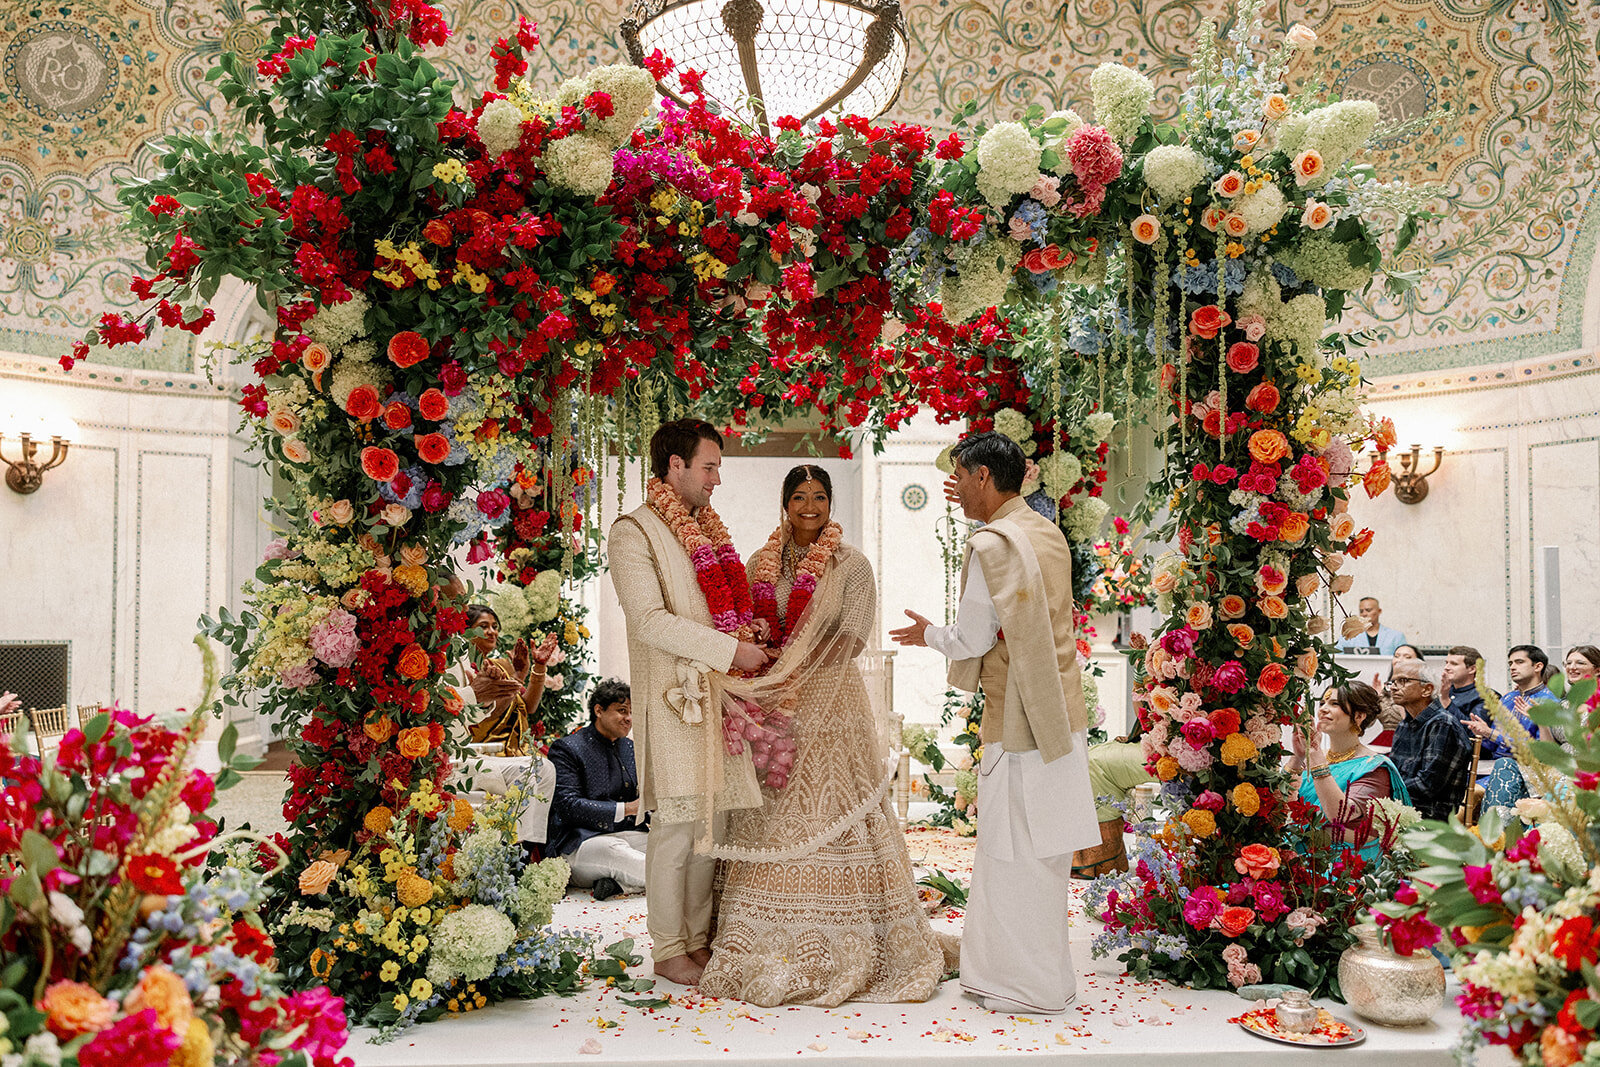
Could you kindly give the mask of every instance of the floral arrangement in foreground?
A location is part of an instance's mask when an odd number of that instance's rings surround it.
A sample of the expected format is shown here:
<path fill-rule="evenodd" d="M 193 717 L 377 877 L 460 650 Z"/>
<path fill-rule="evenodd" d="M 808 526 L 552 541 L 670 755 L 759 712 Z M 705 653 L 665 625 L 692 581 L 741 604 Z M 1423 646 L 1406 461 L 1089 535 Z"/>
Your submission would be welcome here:
<path fill-rule="evenodd" d="M 1592 678 L 1567 688 L 1553 681 L 1561 700 L 1536 704 L 1528 713 L 1544 734 L 1553 726 L 1565 730 L 1566 744 L 1532 740 L 1515 716 L 1492 704 L 1496 725 L 1507 733 L 1531 789 L 1543 798 L 1522 801 L 1510 818 L 1488 808 L 1478 825 L 1467 829 L 1454 816 L 1449 826 L 1431 824 L 1406 834 L 1405 841 L 1422 865 L 1410 881 L 1373 909 L 1396 948 L 1425 949 L 1436 944 L 1450 954 L 1461 991 L 1456 1002 L 1465 1021 L 1458 1054 L 1465 1062 L 1483 1045 L 1502 1045 L 1529 1067 L 1568 1067 L 1595 1062 L 1600 1047 L 1600 857 L 1600 702 Z"/>
<path fill-rule="evenodd" d="M 0 738 L 0 989 L 0 1053 L 9 1067 L 207 1067 L 214 1063 L 276 1064 L 280 1067 L 341 1067 L 351 1062 L 339 1055 L 347 1036 L 343 1000 L 320 984 L 293 993 L 275 962 L 275 946 L 264 925 L 265 876 L 256 863 L 282 864 L 283 854 L 247 833 L 223 834 L 207 813 L 216 791 L 239 780 L 231 766 L 216 778 L 187 764 L 205 720 L 199 710 L 175 728 L 111 707 L 65 733 L 55 755 L 29 756 L 25 734 Z M 230 725 L 218 745 L 225 763 L 231 759 L 235 732 Z"/>
<path fill-rule="evenodd" d="M 576 991 L 593 948 L 589 935 L 548 929 L 553 907 L 565 891 L 570 871 L 560 858 L 529 864 L 515 833 L 516 817 L 527 798 L 515 789 L 475 810 L 466 800 L 439 793 L 424 781 L 397 807 L 378 805 L 366 810 L 353 849 L 323 853 L 298 872 L 292 902 L 278 913 L 273 929 L 290 981 L 324 981 L 343 996 L 357 1020 L 377 1027 L 385 1039 L 417 1022 L 474 1010 L 496 1001 Z"/>

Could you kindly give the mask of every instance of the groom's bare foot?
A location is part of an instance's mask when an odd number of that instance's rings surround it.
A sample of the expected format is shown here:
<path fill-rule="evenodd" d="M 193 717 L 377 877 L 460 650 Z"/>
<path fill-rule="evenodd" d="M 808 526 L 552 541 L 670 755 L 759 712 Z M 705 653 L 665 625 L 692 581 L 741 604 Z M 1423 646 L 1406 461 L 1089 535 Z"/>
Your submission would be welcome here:
<path fill-rule="evenodd" d="M 708 965 L 711 958 L 710 948 L 702 947 L 688 953 L 688 957 L 696 964 L 700 966 L 702 969 Z"/>
<path fill-rule="evenodd" d="M 661 978 L 685 986 L 697 985 L 703 971 L 703 966 L 698 963 L 689 955 L 680 955 L 668 959 L 656 961 L 654 965 L 654 973 Z"/>

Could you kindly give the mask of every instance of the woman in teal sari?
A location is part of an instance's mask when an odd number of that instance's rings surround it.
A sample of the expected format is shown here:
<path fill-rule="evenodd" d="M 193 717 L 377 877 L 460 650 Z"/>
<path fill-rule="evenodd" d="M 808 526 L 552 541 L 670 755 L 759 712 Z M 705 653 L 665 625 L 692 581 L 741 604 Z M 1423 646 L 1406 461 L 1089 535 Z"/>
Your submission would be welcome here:
<path fill-rule="evenodd" d="M 1315 721 L 1318 737 L 1296 729 L 1293 740 L 1294 755 L 1288 769 L 1302 771 L 1299 795 L 1303 801 L 1318 805 L 1332 828 L 1334 844 L 1357 852 L 1369 864 L 1379 859 L 1385 838 L 1383 821 L 1373 818 L 1373 801 L 1386 797 L 1410 805 L 1410 795 L 1395 765 L 1387 758 L 1362 745 L 1360 735 L 1378 721 L 1382 700 L 1374 688 L 1359 681 L 1327 690 L 1321 698 Z"/>

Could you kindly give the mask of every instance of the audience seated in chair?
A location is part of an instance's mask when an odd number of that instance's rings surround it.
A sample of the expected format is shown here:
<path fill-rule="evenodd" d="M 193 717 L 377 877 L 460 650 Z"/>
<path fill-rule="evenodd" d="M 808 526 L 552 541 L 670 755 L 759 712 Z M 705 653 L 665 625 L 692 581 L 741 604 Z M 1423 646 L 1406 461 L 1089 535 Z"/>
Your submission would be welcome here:
<path fill-rule="evenodd" d="M 632 740 L 627 736 L 633 727 L 629 685 L 613 679 L 599 683 L 589 697 L 591 724 L 550 744 L 549 755 L 556 772 L 555 796 L 551 812 L 548 854 L 563 856 L 572 867 L 572 885 L 592 889 L 595 899 L 603 900 L 624 893 L 641 893 L 645 887 L 646 817 L 639 812 L 639 783 Z"/>
<path fill-rule="evenodd" d="M 1506 736 L 1480 717 L 1474 716 L 1466 721 L 1467 729 L 1483 741 L 1483 757 L 1494 759 L 1494 767 L 1485 784 L 1484 806 L 1509 809 L 1529 795 L 1522 773 Z M 1548 658 L 1541 648 L 1531 645 L 1517 645 L 1508 651 L 1508 673 L 1514 688 L 1501 699 L 1502 708 L 1516 715 L 1525 730 L 1534 738 L 1539 738 L 1539 729 L 1526 714 L 1530 706 L 1540 701 L 1556 699 L 1544 682 Z"/>
<path fill-rule="evenodd" d="M 1444 821 L 1461 803 L 1473 771 L 1471 734 L 1435 699 L 1435 685 L 1426 664 L 1419 660 L 1397 660 L 1386 687 L 1392 700 L 1404 711 L 1405 719 L 1395 728 L 1390 757 L 1410 792 L 1413 806 L 1424 818 Z"/>

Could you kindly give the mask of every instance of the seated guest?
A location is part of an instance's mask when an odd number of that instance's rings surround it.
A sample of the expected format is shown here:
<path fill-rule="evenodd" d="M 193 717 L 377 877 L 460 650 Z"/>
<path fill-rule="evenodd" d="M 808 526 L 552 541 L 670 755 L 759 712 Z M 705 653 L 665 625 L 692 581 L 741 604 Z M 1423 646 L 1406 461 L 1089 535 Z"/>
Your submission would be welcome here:
<path fill-rule="evenodd" d="M 1380 701 L 1377 691 L 1360 681 L 1327 690 L 1321 699 L 1316 717 L 1316 737 L 1297 727 L 1292 739 L 1294 753 L 1287 769 L 1303 770 L 1299 794 L 1302 801 L 1318 805 L 1332 829 L 1334 845 L 1355 851 L 1368 863 L 1379 859 L 1386 837 L 1382 823 L 1373 816 L 1372 801 L 1389 797 L 1409 806 L 1410 796 L 1405 782 L 1391 761 L 1365 747 L 1359 737 L 1378 720 Z"/>
<path fill-rule="evenodd" d="M 1382 625 L 1380 621 L 1382 610 L 1376 597 L 1364 597 L 1359 601 L 1358 610 L 1361 618 L 1366 624 L 1366 628 L 1341 644 L 1339 649 L 1344 652 L 1363 652 L 1374 655 L 1393 656 L 1397 648 L 1406 643 L 1407 639 L 1403 633 Z"/>
<path fill-rule="evenodd" d="M 1397 646 L 1391 658 L 1391 676 L 1394 663 L 1404 660 L 1417 661 L 1425 661 L 1426 657 L 1416 646 L 1409 644 L 1402 644 Z"/>
<path fill-rule="evenodd" d="M 467 685 L 461 693 L 469 738 L 481 752 L 458 767 L 451 776 L 459 784 L 473 786 L 464 794 L 476 805 L 490 796 L 503 795 L 516 786 L 528 796 L 518 819 L 518 837 L 525 845 L 538 846 L 546 840 L 549 806 L 555 783 L 553 767 L 531 748 L 532 737 L 528 725 L 528 709 L 537 708 L 544 691 L 546 664 L 557 647 L 554 634 L 532 650 L 520 639 L 514 644 L 509 658 L 495 656 L 500 640 L 499 617 L 488 607 L 480 604 L 467 607 L 468 628 L 479 633 L 470 639 L 470 658 L 461 665 Z"/>
<path fill-rule="evenodd" d="M 1466 727 L 1468 719 L 1476 717 L 1487 723 L 1489 716 L 1477 687 L 1478 679 L 1477 663 L 1482 659 L 1480 652 L 1473 646 L 1457 645 L 1450 648 L 1444 660 L 1438 697 L 1442 707 Z"/>
<path fill-rule="evenodd" d="M 1091 747 L 1088 752 L 1089 776 L 1092 793 L 1096 798 L 1102 840 L 1100 846 L 1076 851 L 1073 857 L 1072 876 L 1080 878 L 1093 878 L 1112 871 L 1127 871 L 1128 864 L 1123 837 L 1125 827 L 1124 810 L 1130 791 L 1138 784 L 1155 780 L 1145 766 L 1141 726 L 1136 720 L 1129 734 Z M 1107 798 L 1112 803 L 1101 803 L 1099 798 Z"/>
<path fill-rule="evenodd" d="M 1405 711 L 1405 719 L 1395 730 L 1390 756 L 1411 794 L 1413 805 L 1424 818 L 1444 821 L 1462 804 L 1472 771 L 1472 745 L 1465 727 L 1435 700 L 1435 686 L 1420 661 L 1398 660 L 1387 686 L 1392 700 Z"/>
<path fill-rule="evenodd" d="M 1570 649 L 1564 658 L 1562 675 L 1568 689 L 1580 682 L 1594 678 L 1600 671 L 1600 649 L 1592 645 L 1577 645 Z M 1552 739 L 1570 749 L 1565 731 L 1558 727 L 1551 729 Z M 1590 714 L 1590 729 L 1596 726 L 1594 714 Z"/>
<path fill-rule="evenodd" d="M 1517 801 L 1528 796 L 1526 784 L 1507 737 L 1483 718 L 1474 715 L 1466 721 L 1467 729 L 1483 741 L 1482 756 L 1495 760 L 1494 769 L 1484 784 L 1486 806 L 1512 808 Z M 1544 683 L 1548 658 L 1541 648 L 1531 645 L 1517 645 L 1508 651 L 1508 674 L 1514 688 L 1501 699 L 1502 709 L 1515 714 L 1526 731 L 1534 738 L 1539 738 L 1539 729 L 1526 714 L 1533 703 L 1556 698 Z"/>
<path fill-rule="evenodd" d="M 572 883 L 580 887 L 592 887 L 595 900 L 644 891 L 647 830 L 639 811 L 639 783 L 630 731 L 632 725 L 630 689 L 623 681 L 607 680 L 598 684 L 589 698 L 591 724 L 550 744 L 549 755 L 556 768 L 555 798 L 552 808 L 548 854 L 564 856 L 572 868 Z"/>

